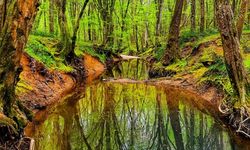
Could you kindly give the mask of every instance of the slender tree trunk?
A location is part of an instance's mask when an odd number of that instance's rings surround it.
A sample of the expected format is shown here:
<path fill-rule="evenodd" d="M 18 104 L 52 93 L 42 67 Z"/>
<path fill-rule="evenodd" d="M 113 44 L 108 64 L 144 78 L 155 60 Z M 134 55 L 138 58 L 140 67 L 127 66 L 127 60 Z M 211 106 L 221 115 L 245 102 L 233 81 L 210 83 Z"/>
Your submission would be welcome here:
<path fill-rule="evenodd" d="M 115 3 L 116 0 L 107 0 L 103 1 L 101 0 L 97 0 L 98 6 L 99 11 L 103 22 L 103 42 L 102 42 L 104 46 L 112 46 L 114 42 L 113 33 L 114 29 L 113 20 L 113 15 Z"/>
<path fill-rule="evenodd" d="M 22 54 L 24 48 L 26 43 L 36 15 L 38 4 L 38 0 L 14 0 L 10 1 L 5 1 L 4 6 L 6 11 L 5 20 L 2 28 L 0 28 L 0 58 L 0 106 L 3 106 L 3 113 L 7 116 L 11 118 L 16 118 L 15 120 L 19 126 L 19 117 L 14 115 L 18 112 L 17 108 L 13 108 L 17 103 L 15 95 L 15 88 L 17 83 L 19 79 L 19 75 L 23 69 L 20 65 L 20 61 Z M 18 127 L 21 128 L 21 126 Z"/>
<path fill-rule="evenodd" d="M 164 0 L 156 0 L 157 11 L 156 15 L 157 19 L 156 24 L 156 28 L 155 41 L 155 45 L 156 47 L 160 45 L 159 39 L 161 30 L 161 24 L 162 12 Z"/>
<path fill-rule="evenodd" d="M 241 5 L 240 9 L 239 16 L 237 23 L 238 36 L 239 40 L 241 39 L 242 31 L 244 26 L 244 22 L 247 14 L 249 2 L 249 0 L 241 0 Z"/>
<path fill-rule="evenodd" d="M 243 65 L 243 60 L 240 51 L 240 46 L 237 31 L 237 29 L 233 19 L 233 15 L 231 7 L 230 2 L 229 0 L 219 0 L 217 1 L 216 2 L 216 10 L 217 22 L 218 26 L 221 36 L 224 52 L 225 61 L 229 77 L 230 77 L 231 84 L 235 92 L 236 96 L 238 96 L 238 101 L 243 104 L 245 104 L 246 98 L 246 94 L 249 94 L 249 88 L 250 90 L 249 81 L 247 77 L 246 71 Z"/>
<path fill-rule="evenodd" d="M 72 38 L 71 50 L 70 50 L 69 54 L 74 55 L 74 50 L 76 45 L 77 35 L 78 30 L 80 26 L 80 21 L 83 15 L 85 9 L 89 1 L 90 0 L 85 0 L 84 4 L 82 8 L 75 24 L 75 25 Z"/>
<path fill-rule="evenodd" d="M 196 30 L 196 0 L 191 0 L 191 30 L 192 32 Z"/>
<path fill-rule="evenodd" d="M 204 32 L 205 28 L 205 0 L 200 0 L 200 32 Z"/>
<path fill-rule="evenodd" d="M 170 25 L 168 39 L 167 46 L 165 52 L 165 54 L 162 61 L 163 65 L 167 66 L 168 65 L 175 61 L 179 56 L 179 40 L 180 26 L 182 14 L 183 4 L 184 0 L 176 0 L 175 8 L 173 17 Z"/>
<path fill-rule="evenodd" d="M 60 54 L 62 57 L 63 58 L 69 54 L 71 50 L 71 46 L 70 35 L 68 29 L 68 24 L 66 16 L 66 6 L 67 0 L 57 0 L 58 14 L 58 20 L 60 31 L 61 40 L 62 46 L 63 46 L 61 52 L 60 50 Z"/>
<path fill-rule="evenodd" d="M 91 8 L 92 4 L 89 4 L 88 11 L 88 41 L 92 41 L 93 37 L 92 39 L 92 33 L 90 20 L 92 19 L 92 15 L 91 17 L 92 11 L 91 12 L 92 8 L 92 6 Z"/>
<path fill-rule="evenodd" d="M 1 0 L 0 3 L 0 28 L 1 30 L 3 26 L 5 21 L 6 13 L 6 5 L 5 7 L 6 3 L 5 4 L 4 0 Z"/>
<path fill-rule="evenodd" d="M 236 0 L 232 0 L 232 8 L 233 14 L 236 14 Z"/>
<path fill-rule="evenodd" d="M 50 33 L 53 34 L 54 34 L 54 3 L 55 5 L 54 0 L 49 0 L 49 21 Z"/>

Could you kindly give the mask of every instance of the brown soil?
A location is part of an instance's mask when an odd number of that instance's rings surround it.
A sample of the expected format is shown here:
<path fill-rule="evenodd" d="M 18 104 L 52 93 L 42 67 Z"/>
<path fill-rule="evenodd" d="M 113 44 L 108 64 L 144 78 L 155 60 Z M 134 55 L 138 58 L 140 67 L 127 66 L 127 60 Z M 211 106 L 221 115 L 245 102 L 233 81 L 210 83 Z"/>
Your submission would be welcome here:
<path fill-rule="evenodd" d="M 32 89 L 17 95 L 20 100 L 29 108 L 33 110 L 38 109 L 42 109 L 49 105 L 54 103 L 61 99 L 68 94 L 73 91 L 76 85 L 74 78 L 69 74 L 53 70 L 49 70 L 45 68 L 42 64 L 37 62 L 26 54 L 24 54 L 21 60 L 21 64 L 23 68 L 23 72 L 20 74 L 21 82 L 23 82 Z M 90 55 L 86 54 L 84 57 L 84 64 L 87 74 L 87 83 L 88 83 L 95 79 L 104 72 L 104 65 Z"/>

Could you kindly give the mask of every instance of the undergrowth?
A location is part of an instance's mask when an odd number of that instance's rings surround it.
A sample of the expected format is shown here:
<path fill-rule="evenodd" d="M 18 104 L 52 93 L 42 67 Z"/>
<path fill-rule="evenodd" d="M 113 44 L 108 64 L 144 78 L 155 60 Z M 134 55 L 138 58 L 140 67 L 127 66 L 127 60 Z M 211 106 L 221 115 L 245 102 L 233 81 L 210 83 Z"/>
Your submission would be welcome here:
<path fill-rule="evenodd" d="M 49 48 L 46 45 L 46 43 L 42 43 L 41 40 L 46 39 L 50 42 L 47 38 L 34 36 L 30 36 L 27 44 L 25 50 L 30 56 L 39 62 L 43 63 L 47 68 L 53 69 L 66 72 L 70 72 L 74 70 L 73 69 L 71 66 L 65 65 L 64 60 L 63 60 L 60 58 L 55 56 L 55 49 Z"/>

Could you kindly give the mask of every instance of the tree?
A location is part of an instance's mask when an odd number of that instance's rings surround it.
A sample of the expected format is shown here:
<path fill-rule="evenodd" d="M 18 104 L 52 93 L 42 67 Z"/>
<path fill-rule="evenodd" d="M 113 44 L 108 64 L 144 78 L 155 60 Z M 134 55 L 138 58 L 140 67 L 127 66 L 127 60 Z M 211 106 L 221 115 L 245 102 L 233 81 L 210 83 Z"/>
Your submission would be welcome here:
<path fill-rule="evenodd" d="M 77 33 L 80 25 L 80 21 L 83 15 L 85 9 L 89 1 L 90 0 L 85 0 L 84 4 L 77 19 L 74 29 L 73 33 L 72 40 L 71 48 L 69 54 L 71 54 L 71 56 L 74 55 L 74 51 L 76 43 L 77 37 Z"/>
<path fill-rule="evenodd" d="M 60 56 L 61 54 L 62 58 L 65 58 L 70 52 L 71 46 L 71 42 L 70 37 L 68 25 L 67 18 L 65 12 L 66 14 L 66 8 L 67 0 L 57 0 L 58 16 L 58 20 L 60 31 L 61 41 L 62 47 L 59 48 L 63 49 L 60 51 Z"/>
<path fill-rule="evenodd" d="M 53 35 L 54 31 L 54 0 L 49 0 L 49 28 L 50 26 L 49 30 L 51 34 L 52 33 Z"/>
<path fill-rule="evenodd" d="M 103 22 L 103 40 L 102 44 L 105 46 L 110 46 L 112 45 L 114 41 L 113 34 L 114 29 L 113 20 L 113 15 L 115 3 L 116 0 L 104 0 L 106 1 L 100 0 L 96 0 L 97 2 L 98 9 L 102 20 Z"/>
<path fill-rule="evenodd" d="M 246 95 L 248 95 L 250 91 L 249 92 L 250 88 L 249 80 L 247 76 L 246 71 L 243 65 L 243 60 L 240 51 L 240 46 L 239 42 L 237 29 L 233 19 L 233 15 L 231 7 L 230 2 L 229 0 L 219 0 L 214 2 L 216 2 L 216 14 L 218 27 L 220 32 L 223 46 L 225 61 L 227 69 L 228 74 L 231 82 L 231 84 L 240 103 L 243 104 L 246 102 Z"/>
<path fill-rule="evenodd" d="M 205 28 L 205 0 L 200 0 L 200 32 L 204 32 Z"/>
<path fill-rule="evenodd" d="M 191 31 L 195 31 L 196 27 L 196 0 L 192 0 L 191 3 Z"/>
<path fill-rule="evenodd" d="M 20 113 L 19 109 L 22 110 L 16 99 L 15 94 L 15 88 L 17 83 L 19 79 L 19 75 L 23 69 L 20 65 L 20 60 L 31 29 L 36 15 L 38 4 L 38 0 L 13 0 L 11 1 L 5 1 L 4 5 L 4 9 L 6 10 L 5 16 L 3 20 L 3 26 L 0 30 L 0 61 L 0 106 L 3 106 L 3 113 L 8 117 L 14 120 L 20 128 L 22 128 L 21 117 L 17 114 Z"/>
<path fill-rule="evenodd" d="M 165 52 L 165 54 L 162 61 L 163 65 L 167 66 L 168 65 L 176 60 L 179 56 L 178 57 L 179 49 L 179 44 L 178 46 L 179 39 L 180 27 L 182 12 L 184 0 L 176 0 L 175 8 L 173 17 L 170 25 L 168 39 L 167 46 Z"/>
<path fill-rule="evenodd" d="M 239 41 L 241 38 L 242 32 L 244 24 L 244 23 L 248 9 L 248 6 L 249 0 L 243 0 L 241 1 L 241 5 L 240 9 L 239 16 L 237 24 L 238 35 Z"/>
<path fill-rule="evenodd" d="M 161 24 L 162 12 L 163 4 L 164 0 L 155 0 L 156 5 L 157 7 L 157 11 L 156 15 L 157 19 L 156 24 L 156 29 L 155 40 L 155 44 L 156 46 L 160 45 L 159 40 L 160 33 L 161 29 Z"/>

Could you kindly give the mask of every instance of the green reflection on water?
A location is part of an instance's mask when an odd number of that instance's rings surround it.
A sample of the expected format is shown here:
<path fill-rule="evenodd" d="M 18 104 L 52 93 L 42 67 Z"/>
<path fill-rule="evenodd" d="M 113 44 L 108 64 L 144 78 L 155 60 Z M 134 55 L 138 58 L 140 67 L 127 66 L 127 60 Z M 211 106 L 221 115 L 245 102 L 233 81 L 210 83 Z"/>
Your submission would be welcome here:
<path fill-rule="evenodd" d="M 36 150 L 54 150 L 87 149 L 100 150 L 104 149 L 108 150 L 127 149 L 131 150 L 136 149 L 192 149 L 231 150 L 230 140 L 226 132 L 209 116 L 202 113 L 184 102 L 187 97 L 171 89 L 166 90 L 162 88 L 143 84 L 128 84 L 110 83 L 106 83 L 98 83 L 87 88 L 83 97 L 78 101 L 71 102 L 70 100 L 54 109 L 48 117 L 45 122 L 35 126 L 36 131 L 33 136 L 36 141 Z"/>

